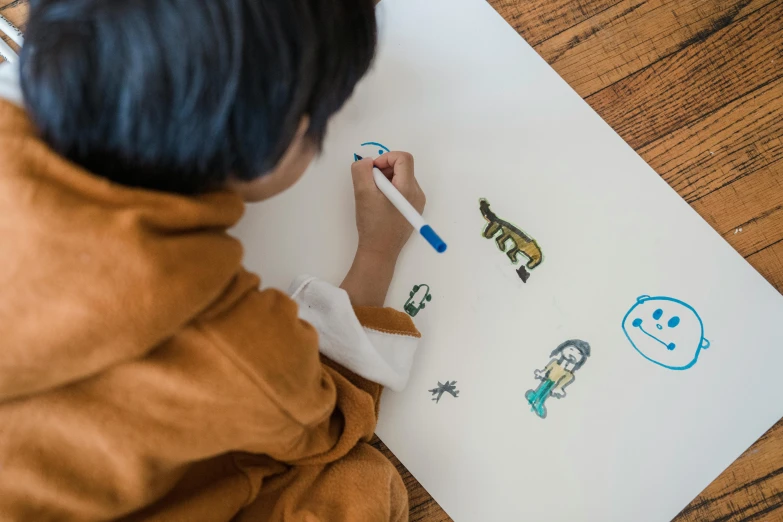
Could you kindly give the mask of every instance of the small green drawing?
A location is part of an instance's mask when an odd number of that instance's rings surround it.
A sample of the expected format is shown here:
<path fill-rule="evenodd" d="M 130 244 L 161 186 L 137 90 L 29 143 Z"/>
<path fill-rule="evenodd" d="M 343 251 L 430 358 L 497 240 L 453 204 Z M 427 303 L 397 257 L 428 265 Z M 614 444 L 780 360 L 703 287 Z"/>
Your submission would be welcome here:
<path fill-rule="evenodd" d="M 425 302 L 430 302 L 432 298 L 429 285 L 424 284 L 420 285 L 415 285 L 411 291 L 409 297 L 404 306 L 404 311 L 413 318 L 422 310 L 426 307 Z M 415 297 L 420 290 L 423 290 L 421 297 Z"/>

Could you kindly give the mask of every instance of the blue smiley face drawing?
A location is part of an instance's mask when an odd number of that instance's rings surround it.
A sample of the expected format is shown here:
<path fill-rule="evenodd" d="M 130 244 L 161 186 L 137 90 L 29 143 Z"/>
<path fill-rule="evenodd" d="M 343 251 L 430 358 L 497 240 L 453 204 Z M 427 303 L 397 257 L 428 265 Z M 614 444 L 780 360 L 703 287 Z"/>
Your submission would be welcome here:
<path fill-rule="evenodd" d="M 361 144 L 361 148 L 355 153 L 359 156 L 363 158 L 375 158 L 386 153 L 391 152 L 389 148 L 382 144 L 377 142 L 366 142 Z"/>
<path fill-rule="evenodd" d="M 704 336 L 704 325 L 696 310 L 685 302 L 669 297 L 653 297 L 644 295 L 638 298 L 637 301 L 624 317 L 622 324 L 623 331 L 634 348 L 646 359 L 665 368 L 673 370 L 684 370 L 693 366 L 697 361 L 701 351 L 710 347 L 710 343 Z"/>

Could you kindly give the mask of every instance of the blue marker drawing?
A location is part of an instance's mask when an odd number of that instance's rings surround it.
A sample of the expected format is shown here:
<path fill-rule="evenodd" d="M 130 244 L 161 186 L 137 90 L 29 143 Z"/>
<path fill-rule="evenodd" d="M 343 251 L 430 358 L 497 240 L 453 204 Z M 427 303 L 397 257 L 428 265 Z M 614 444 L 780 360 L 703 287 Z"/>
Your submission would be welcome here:
<path fill-rule="evenodd" d="M 701 318 L 694 308 L 688 304 L 675 298 L 661 296 L 653 297 L 644 295 L 639 297 L 634 305 L 623 318 L 622 327 L 627 338 L 634 348 L 646 359 L 665 368 L 673 370 L 684 370 L 693 366 L 697 361 L 701 350 L 710 348 L 710 341 L 704 337 L 704 326 Z"/>
<path fill-rule="evenodd" d="M 362 149 L 360 151 L 360 155 L 366 157 L 375 157 L 390 152 L 390 149 L 381 143 L 369 141 L 361 144 Z"/>
<path fill-rule="evenodd" d="M 536 390 L 527 390 L 525 397 L 533 412 L 539 417 L 543 419 L 547 417 L 546 400 L 551 396 L 560 399 L 565 397 L 566 393 L 565 388 L 575 380 L 574 374 L 584 365 L 591 352 L 590 344 L 577 338 L 565 342 L 558 346 L 550 355 L 551 360 L 544 369 L 534 371 L 534 377 L 541 381 Z"/>
<path fill-rule="evenodd" d="M 387 146 L 383 144 L 376 141 L 369 141 L 365 143 L 362 143 L 362 147 L 366 147 L 368 146 L 377 148 L 378 152 L 378 156 L 380 156 L 387 153 L 387 152 L 391 152 Z"/>

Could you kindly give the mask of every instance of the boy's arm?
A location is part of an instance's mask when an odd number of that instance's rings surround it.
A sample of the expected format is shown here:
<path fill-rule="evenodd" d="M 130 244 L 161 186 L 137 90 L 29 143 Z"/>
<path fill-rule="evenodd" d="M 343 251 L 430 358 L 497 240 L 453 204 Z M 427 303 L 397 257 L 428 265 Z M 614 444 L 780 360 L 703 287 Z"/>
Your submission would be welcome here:
<path fill-rule="evenodd" d="M 354 185 L 358 247 L 353 263 L 339 289 L 312 278 L 300 278 L 292 287 L 292 296 L 300 306 L 300 316 L 318 329 L 321 353 L 349 370 L 352 379 L 358 376 L 396 390 L 402 389 L 407 382 L 419 334 L 409 316 L 397 311 L 383 307 L 394 272 L 398 256 L 413 230 L 409 223 L 378 189 L 373 176 L 373 168 L 380 169 L 419 212 L 423 211 L 426 199 L 414 175 L 414 159 L 410 154 L 403 152 L 389 152 L 374 160 L 368 158 L 354 162 L 351 168 Z M 380 388 L 376 387 L 373 395 L 380 395 Z"/>
<path fill-rule="evenodd" d="M 292 297 L 299 305 L 299 317 L 315 328 L 318 333 L 319 350 L 325 356 L 336 363 L 335 368 L 344 368 L 350 371 L 347 375 L 359 386 L 374 395 L 380 395 L 380 387 L 385 386 L 397 391 L 402 390 L 407 383 L 420 335 L 409 316 L 396 310 L 372 306 L 353 306 L 347 291 L 315 278 L 304 276 L 296 280 L 292 286 Z M 358 381 L 355 377 L 361 377 L 363 381 Z"/>
<path fill-rule="evenodd" d="M 344 455 L 360 440 L 369 440 L 374 431 L 381 385 L 397 390 L 406 386 L 419 336 L 409 316 L 393 310 L 382 308 L 398 256 L 413 231 L 411 226 L 378 189 L 373 178 L 373 168 L 378 168 L 419 212 L 423 211 L 426 199 L 414 175 L 414 158 L 406 152 L 389 152 L 373 160 L 367 159 L 354 162 L 351 168 L 354 187 L 358 244 L 355 260 L 340 289 L 311 278 L 300 279 L 295 285 L 293 297 L 299 305 L 299 315 L 318 332 L 317 345 L 321 353 L 334 362 L 322 365 L 335 389 L 336 400 L 324 400 L 324 394 L 317 392 L 307 395 L 301 415 L 306 418 L 301 436 L 288 456 L 279 459 L 313 464 L 331 461 Z M 328 409 L 328 416 L 323 416 L 321 407 Z"/>

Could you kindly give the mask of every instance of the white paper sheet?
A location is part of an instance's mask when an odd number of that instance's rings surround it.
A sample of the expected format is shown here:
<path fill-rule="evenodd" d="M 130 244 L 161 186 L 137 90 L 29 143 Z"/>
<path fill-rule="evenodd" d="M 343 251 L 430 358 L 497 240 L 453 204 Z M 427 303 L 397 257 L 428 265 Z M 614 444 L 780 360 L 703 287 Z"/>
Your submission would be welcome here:
<path fill-rule="evenodd" d="M 361 143 L 374 141 L 415 154 L 417 175 L 429 198 L 425 215 L 449 245 L 448 253 L 439 256 L 420 237 L 414 237 L 400 260 L 387 305 L 402 308 L 414 284 L 430 284 L 433 299 L 414 319 L 425 337 L 407 391 L 384 394 L 378 434 L 455 521 L 664 521 L 672 518 L 783 414 L 783 391 L 779 374 L 783 365 L 783 298 L 716 233 L 482 0 L 384 0 L 379 8 L 382 29 L 380 51 L 373 70 L 331 126 L 324 153 L 299 185 L 284 195 L 251 209 L 237 231 L 247 247 L 247 267 L 262 274 L 265 284 L 285 288 L 294 276 L 305 272 L 339 283 L 349 266 L 356 244 L 349 162 Z M 709 346 L 689 369 L 677 371 L 653 363 L 636 350 L 623 331 L 624 318 L 642 295 L 671 297 L 689 304 L 699 314 Z M 652 301 L 635 309 L 624 324 L 641 347 L 677 367 L 705 344 L 694 313 L 672 301 Z M 539 384 L 532 373 L 550 362 L 550 352 L 567 339 L 587 340 L 592 352 L 561 399 L 547 398 L 545 420 L 533 413 L 524 395 Z M 507 256 L 481 234 L 487 224 L 479 212 L 478 198 L 488 198 L 495 213 L 531 234 L 544 252 L 544 260 L 523 284 Z M 447 380 L 457 380 L 458 399 L 446 394 L 435 404 L 428 390 Z M 674 314 L 682 321 L 673 330 L 667 324 Z M 648 336 L 632 323 L 641 317 Z M 676 340 L 674 351 L 663 345 Z"/>

